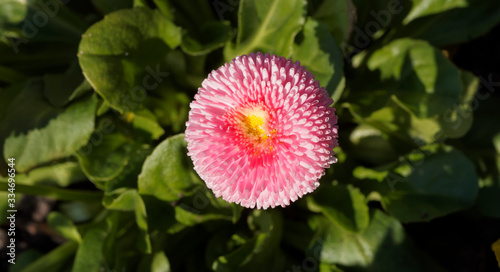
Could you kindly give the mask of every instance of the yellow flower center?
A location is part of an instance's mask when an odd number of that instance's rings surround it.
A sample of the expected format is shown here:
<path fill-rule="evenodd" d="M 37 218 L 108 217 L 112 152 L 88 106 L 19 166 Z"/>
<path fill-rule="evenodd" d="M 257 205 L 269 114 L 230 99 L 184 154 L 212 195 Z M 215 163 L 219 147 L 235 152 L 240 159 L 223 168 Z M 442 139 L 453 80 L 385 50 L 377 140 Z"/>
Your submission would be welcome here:
<path fill-rule="evenodd" d="M 243 122 L 246 128 L 246 132 L 251 135 L 258 139 L 259 142 L 267 140 L 268 137 L 266 133 L 262 127 L 264 124 L 264 118 L 256 115 L 251 115 L 245 116 Z"/>

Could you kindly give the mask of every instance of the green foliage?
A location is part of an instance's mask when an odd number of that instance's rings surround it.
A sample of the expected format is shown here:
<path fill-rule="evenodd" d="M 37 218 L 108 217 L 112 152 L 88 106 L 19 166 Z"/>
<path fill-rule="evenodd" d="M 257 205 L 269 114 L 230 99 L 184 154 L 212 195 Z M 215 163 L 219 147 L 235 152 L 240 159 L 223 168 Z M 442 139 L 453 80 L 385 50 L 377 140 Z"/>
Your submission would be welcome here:
<path fill-rule="evenodd" d="M 144 163 L 142 171 L 138 178 L 139 193 L 153 195 L 162 200 L 169 201 L 179 200 L 185 193 L 189 194 L 190 188 L 193 187 L 197 178 L 194 172 L 192 164 L 187 156 L 186 142 L 184 140 L 184 135 L 180 134 L 169 138 L 163 141 L 153 152 Z"/>
<path fill-rule="evenodd" d="M 180 29 L 158 12 L 145 8 L 135 8 L 133 9 L 121 10 L 111 13 L 102 20 L 89 28 L 82 36 L 78 51 L 79 61 L 83 73 L 95 90 L 114 108 L 123 112 L 136 111 L 141 105 L 146 96 L 146 90 L 154 89 L 167 76 L 166 72 L 162 72 L 160 68 L 166 67 L 159 63 L 167 52 L 180 44 L 181 40 Z M 149 52 L 158 52 L 153 55 Z"/>
<path fill-rule="evenodd" d="M 434 252 L 426 252 L 411 230 L 458 215 L 461 224 L 500 217 L 500 144 L 498 80 L 488 75 L 479 77 L 452 58 L 454 48 L 489 31 L 500 23 L 500 7 L 497 0 L 416 0 L 412 1 L 330 0 L 232 0 L 76 1 L 0 0 L 0 212 L 4 226 L 9 196 L 9 158 L 15 158 L 16 208 L 30 194 L 57 200 L 42 224 L 59 245 L 44 253 L 34 247 L 20 251 L 10 271 L 298 271 L 442 271 L 450 260 L 436 260 Z M 339 148 L 334 149 L 339 160 L 328 169 L 317 190 L 285 208 L 250 210 L 216 197 L 196 174 L 186 148 L 183 131 L 188 117 L 189 105 L 207 74 L 237 56 L 259 51 L 286 57 L 305 65 L 334 100 L 339 122 Z"/>
<path fill-rule="evenodd" d="M 403 222 L 412 222 L 427 221 L 457 211 L 471 207 L 476 199 L 478 191 L 478 180 L 472 162 L 459 151 L 448 146 L 438 147 L 426 147 L 421 150 L 411 153 L 388 171 L 382 171 L 378 177 L 381 182 L 376 189 L 381 195 L 382 204 L 387 211 Z M 366 175 L 366 171 L 354 171 L 355 177 L 363 180 L 377 177 Z"/>
<path fill-rule="evenodd" d="M 309 18 L 304 25 L 303 34 L 304 37 L 302 43 L 294 45 L 293 54 L 293 58 L 299 61 L 315 75 L 315 79 L 319 81 L 321 85 L 325 87 L 334 99 L 340 97 L 345 86 L 344 78 L 342 73 L 343 67 L 343 62 L 340 50 L 336 45 L 326 26 L 321 23 Z"/>
<path fill-rule="evenodd" d="M 3 146 L 4 160 L 11 158 L 16 158 L 16 169 L 21 172 L 25 172 L 37 166 L 57 159 L 61 159 L 71 155 L 88 141 L 94 127 L 94 113 L 97 102 L 97 98 L 93 95 L 74 103 L 63 109 L 55 107 L 45 101 L 42 91 L 42 81 L 35 79 L 27 84 L 12 102 L 7 110 L 7 114 L 1 125 L 2 129 L 1 138 L 5 139 Z M 26 104 L 30 105 L 27 111 L 24 107 Z"/>
<path fill-rule="evenodd" d="M 226 61 L 229 61 L 238 55 L 246 54 L 259 51 L 266 52 L 286 57 L 290 57 L 292 50 L 295 35 L 300 31 L 302 25 L 305 21 L 305 1 L 301 0 L 294 0 L 288 1 L 282 0 L 268 1 L 264 2 L 256 0 L 241 0 L 238 12 L 238 33 L 236 43 L 229 42 L 224 49 L 224 56 Z"/>
<path fill-rule="evenodd" d="M 317 232 L 315 242 L 308 248 L 311 250 L 321 250 L 320 259 L 326 263 L 333 263 L 348 266 L 352 266 L 361 267 L 368 271 L 376 270 L 383 267 L 385 271 L 441 271 L 435 264 L 429 261 L 416 249 L 406 236 L 402 225 L 395 219 L 377 210 L 371 216 L 371 223 L 362 233 L 354 234 L 348 232 L 337 224 L 331 224 L 321 217 L 312 217 L 309 223 Z M 381 248 L 385 250 L 378 250 Z"/>
<path fill-rule="evenodd" d="M 355 232 L 359 232 L 363 230 L 368 226 L 369 220 L 369 210 L 364 195 L 356 188 L 350 185 L 346 187 L 341 185 L 336 185 L 334 186 L 326 184 L 325 188 L 314 193 L 310 199 L 309 197 L 309 209 L 313 211 L 317 210 L 324 214 L 327 218 L 340 225 L 347 230 Z"/>
<path fill-rule="evenodd" d="M 379 49 L 369 53 L 363 58 L 355 58 L 354 63 L 364 62 L 359 71 L 357 71 L 355 83 L 366 84 L 366 80 L 373 80 L 366 91 L 370 92 L 379 91 L 379 95 L 374 98 L 386 100 L 391 95 L 395 95 L 418 117 L 422 118 L 431 117 L 442 113 L 448 108 L 459 102 L 462 88 L 458 69 L 437 50 L 425 42 L 409 39 L 399 39 L 391 42 Z M 368 103 L 368 97 L 364 96 L 359 99 Z"/>
<path fill-rule="evenodd" d="M 61 234 L 64 238 L 78 242 L 82 242 L 82 239 L 80 234 L 75 226 L 71 220 L 62 214 L 58 212 L 51 212 L 47 218 L 47 221 L 50 226 Z"/>

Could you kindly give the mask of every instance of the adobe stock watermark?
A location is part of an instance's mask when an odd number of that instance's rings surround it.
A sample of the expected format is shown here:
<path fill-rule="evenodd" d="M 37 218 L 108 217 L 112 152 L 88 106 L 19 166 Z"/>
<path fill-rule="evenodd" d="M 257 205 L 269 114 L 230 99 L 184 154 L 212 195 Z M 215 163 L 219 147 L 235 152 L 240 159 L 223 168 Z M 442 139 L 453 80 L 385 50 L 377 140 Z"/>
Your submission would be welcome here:
<path fill-rule="evenodd" d="M 15 158 L 10 158 L 7 160 L 8 164 L 8 187 L 7 191 L 8 195 L 7 200 L 6 210 L 7 218 L 6 223 L 8 224 L 7 235 L 7 256 L 9 257 L 8 262 L 15 265 L 16 255 L 16 215 L 17 211 L 16 202 L 16 192 L 15 194 L 16 186 L 16 179 Z"/>
<path fill-rule="evenodd" d="M 27 44 L 29 40 L 35 37 L 38 33 L 40 28 L 45 27 L 48 23 L 50 18 L 55 17 L 58 13 L 61 5 L 67 4 L 71 0 L 41 0 L 37 2 L 41 9 L 42 10 L 38 10 L 30 17 L 25 17 L 22 23 L 21 31 L 24 37 L 7 37 L 9 40 L 13 49 L 16 54 L 19 52 L 19 46 L 22 44 Z"/>
<path fill-rule="evenodd" d="M 354 34 L 353 40 L 354 46 L 344 42 L 340 45 L 344 55 L 344 56 L 348 63 L 351 63 L 352 56 L 358 53 L 369 46 L 372 41 L 372 36 L 380 30 L 388 26 L 391 22 L 394 16 L 399 14 L 403 11 L 403 7 L 399 0 L 390 0 L 387 5 L 387 9 L 380 10 L 377 12 L 372 9 L 369 13 L 373 19 L 369 21 L 365 24 L 364 29 L 355 26 L 353 30 Z"/>
<path fill-rule="evenodd" d="M 235 11 L 238 7 L 240 2 L 240 0 L 215 0 L 211 3 L 220 20 L 223 21 L 224 19 L 224 15 L 227 11 L 231 12 Z"/>

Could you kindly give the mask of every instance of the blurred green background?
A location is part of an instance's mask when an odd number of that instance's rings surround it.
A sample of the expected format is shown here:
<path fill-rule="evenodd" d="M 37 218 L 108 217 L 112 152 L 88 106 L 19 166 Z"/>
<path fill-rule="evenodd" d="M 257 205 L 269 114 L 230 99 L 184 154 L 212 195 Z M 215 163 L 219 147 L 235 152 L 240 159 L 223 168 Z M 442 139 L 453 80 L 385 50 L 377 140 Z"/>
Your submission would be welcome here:
<path fill-rule="evenodd" d="M 500 113 L 500 2 L 496 0 L 269 0 L 151 0 L 94 0 L 90 1 L 52 0 L 0 0 L 0 219 L 0 271 L 392 271 L 499 271 L 492 244 L 500 238 Z M 287 207 L 267 210 L 246 209 L 214 197 L 194 171 L 183 140 L 190 102 L 207 74 L 237 56 L 260 50 L 300 61 L 332 95 L 339 120 L 339 146 L 335 150 L 340 161 L 327 170 L 318 189 Z M 16 223 L 16 265 L 8 264 L 8 205 L 9 193 L 15 193 Z M 9 188 L 9 158 L 15 158 L 15 190 Z"/>

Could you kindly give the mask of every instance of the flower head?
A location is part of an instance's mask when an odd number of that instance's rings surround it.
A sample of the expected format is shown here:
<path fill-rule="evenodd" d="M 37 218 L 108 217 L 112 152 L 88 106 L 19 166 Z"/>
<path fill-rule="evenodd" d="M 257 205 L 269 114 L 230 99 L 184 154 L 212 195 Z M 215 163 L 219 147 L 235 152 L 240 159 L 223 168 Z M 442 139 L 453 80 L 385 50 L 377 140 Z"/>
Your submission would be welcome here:
<path fill-rule="evenodd" d="M 188 155 L 192 158 L 195 170 L 217 197 L 248 207 L 264 208 L 289 205 L 290 201 L 294 201 L 318 187 L 320 178 L 328 167 L 336 161 L 332 148 L 337 147 L 337 118 L 331 105 L 333 101 L 312 74 L 297 62 L 293 62 L 282 57 L 251 53 L 247 56 L 238 56 L 229 63 L 210 73 L 203 83 L 190 107 L 185 138 L 188 144 Z"/>

